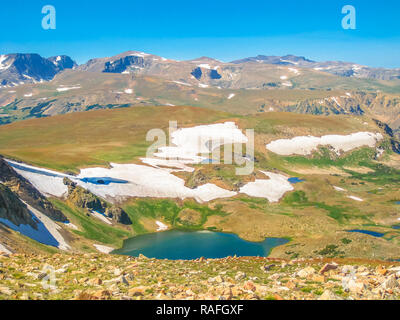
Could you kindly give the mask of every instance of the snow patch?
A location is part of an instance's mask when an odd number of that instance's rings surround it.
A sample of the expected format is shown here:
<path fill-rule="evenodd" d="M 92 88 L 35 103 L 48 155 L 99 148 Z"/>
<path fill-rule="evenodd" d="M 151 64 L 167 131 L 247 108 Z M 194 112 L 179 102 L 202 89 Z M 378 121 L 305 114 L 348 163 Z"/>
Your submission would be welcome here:
<path fill-rule="evenodd" d="M 93 245 L 98 251 L 103 253 L 108 254 L 115 250 L 114 248 L 102 245 L 97 244 L 93 244 Z"/>
<path fill-rule="evenodd" d="M 56 89 L 59 92 L 64 92 L 72 90 L 81 89 L 81 87 L 80 86 L 76 86 L 74 87 L 60 87 Z"/>
<path fill-rule="evenodd" d="M 319 147 L 317 146 L 323 146 L 330 145 L 334 148 L 336 153 L 340 154 L 341 151 L 347 152 L 356 148 L 363 146 L 374 147 L 378 141 L 382 140 L 383 138 L 382 134 L 378 133 L 364 132 L 360 132 L 347 135 L 328 135 L 320 137 L 308 136 L 301 136 L 290 139 L 282 139 L 273 141 L 266 146 L 268 150 L 275 153 L 283 156 L 296 155 L 309 155 Z"/>
<path fill-rule="evenodd" d="M 0 70 L 4 70 L 8 69 L 11 65 L 12 64 L 6 65 L 4 63 L 8 58 L 8 56 L 4 55 L 0 55 Z"/>
<path fill-rule="evenodd" d="M 199 156 L 199 154 L 208 153 L 217 148 L 225 144 L 243 143 L 247 143 L 248 139 L 236 125 L 234 122 L 227 122 L 218 124 L 198 126 L 190 128 L 185 128 L 179 129 L 172 133 L 172 143 L 176 146 L 159 147 L 159 152 L 155 154 L 156 157 L 168 159 L 176 159 L 191 160 L 197 163 L 207 159 L 206 157 Z"/>
<path fill-rule="evenodd" d="M 210 201 L 219 198 L 231 197 L 237 193 L 223 189 L 211 184 L 204 185 L 194 189 L 187 188 L 183 179 L 177 177 L 166 170 L 141 165 L 131 164 L 116 164 L 112 163 L 110 168 L 90 168 L 81 170 L 78 184 L 95 194 L 111 201 L 120 200 L 130 197 L 135 197 L 144 198 L 148 197 L 159 198 L 178 198 L 182 199 L 189 198 L 194 198 L 200 203 Z M 82 178 L 89 178 L 91 177 L 107 177 L 127 182 L 125 183 L 111 183 L 107 185 L 87 183 L 82 182 Z"/>
<path fill-rule="evenodd" d="M 211 69 L 211 66 L 208 64 L 199 64 L 198 67 L 206 69 Z"/>
<path fill-rule="evenodd" d="M 354 196 L 348 196 L 348 198 L 349 198 L 356 201 L 361 202 L 365 201 L 364 200 L 358 197 Z"/>
<path fill-rule="evenodd" d="M 338 101 L 336 97 L 332 97 L 331 99 L 340 107 L 343 107 L 341 105 Z"/>
<path fill-rule="evenodd" d="M 127 94 L 133 94 L 133 90 L 131 89 L 126 89 L 123 91 Z"/>
<path fill-rule="evenodd" d="M 61 227 L 48 217 L 40 212 L 29 205 L 25 203 L 32 216 L 37 223 L 37 230 L 33 228 L 29 225 L 24 225 L 16 226 L 10 221 L 4 218 L 0 218 L 0 222 L 6 225 L 13 230 L 19 232 L 24 235 L 29 237 L 43 244 L 51 246 L 57 247 L 62 250 L 69 250 L 70 246 L 66 242 L 60 233 Z"/>
<path fill-rule="evenodd" d="M 93 216 L 100 220 L 109 225 L 112 225 L 111 221 L 102 214 L 96 211 L 93 211 L 91 212 Z"/>
<path fill-rule="evenodd" d="M 341 192 L 345 192 L 346 190 L 340 187 L 334 186 L 332 187 L 337 191 Z"/>
<path fill-rule="evenodd" d="M 156 221 L 156 225 L 158 226 L 157 231 L 158 232 L 164 231 L 168 230 L 168 226 L 159 221 Z"/>
<path fill-rule="evenodd" d="M 64 223 L 65 226 L 71 229 L 75 230 L 79 230 L 79 229 L 76 225 L 71 223 L 72 222 L 68 222 Z"/>
<path fill-rule="evenodd" d="M 271 179 L 268 180 L 258 179 L 254 182 L 251 182 L 247 184 L 240 189 L 240 193 L 244 193 L 252 197 L 265 198 L 269 200 L 269 202 L 278 202 L 283 196 L 287 192 L 294 190 L 293 186 L 289 183 L 288 178 L 282 175 L 275 173 L 260 171 Z"/>
<path fill-rule="evenodd" d="M 135 53 L 130 55 L 132 56 L 136 56 L 144 58 L 148 56 L 149 56 L 151 55 L 143 52 L 137 52 Z"/>
<path fill-rule="evenodd" d="M 73 177 L 64 174 L 49 170 L 35 167 L 29 165 L 18 163 L 7 159 L 8 164 L 12 166 L 15 171 L 31 182 L 34 187 L 45 196 L 54 196 L 60 198 L 65 197 L 68 193 L 68 188 L 64 185 L 63 181 L 64 177 L 73 178 Z"/>
<path fill-rule="evenodd" d="M 193 86 L 191 84 L 179 81 L 171 81 L 174 83 L 186 86 Z"/>

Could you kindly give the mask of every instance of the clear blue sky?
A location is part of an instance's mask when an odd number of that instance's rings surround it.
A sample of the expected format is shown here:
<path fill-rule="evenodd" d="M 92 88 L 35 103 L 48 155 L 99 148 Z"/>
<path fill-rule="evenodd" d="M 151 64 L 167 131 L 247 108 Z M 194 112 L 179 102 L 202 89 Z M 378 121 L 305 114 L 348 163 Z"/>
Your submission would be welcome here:
<path fill-rule="evenodd" d="M 145 1 L 131 0 L 13 0 L 0 3 L 0 53 L 33 52 L 46 56 L 65 54 L 69 55 L 81 64 L 94 57 L 110 56 L 129 50 L 144 51 L 179 60 L 195 58 L 201 56 L 210 56 L 225 61 L 261 54 L 270 55 L 292 54 L 305 56 L 317 60 L 336 60 L 349 61 L 377 67 L 400 67 L 400 0 L 394 0 L 241 0 L 184 0 L 149 0 Z M 341 26 L 342 15 L 341 8 L 349 3 L 357 9 L 357 30 L 343 30 Z M 48 4 L 55 6 L 57 13 L 57 29 L 45 31 L 41 28 L 42 7 Z"/>

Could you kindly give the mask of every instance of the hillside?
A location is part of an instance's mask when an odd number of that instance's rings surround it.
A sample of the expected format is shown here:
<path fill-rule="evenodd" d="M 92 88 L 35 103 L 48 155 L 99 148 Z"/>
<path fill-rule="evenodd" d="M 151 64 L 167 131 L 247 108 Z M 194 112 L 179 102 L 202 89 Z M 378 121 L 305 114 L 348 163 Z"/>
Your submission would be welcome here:
<path fill-rule="evenodd" d="M 51 58 L 44 62 L 52 66 L 51 77 L 40 76 L 34 81 L 23 81 L 14 87 L 4 86 L 0 88 L 0 125 L 20 120 L 51 116 L 60 114 L 98 109 L 111 109 L 132 106 L 148 106 L 161 105 L 178 106 L 189 105 L 242 114 L 254 114 L 275 111 L 286 111 L 304 113 L 332 115 L 339 114 L 366 114 L 389 124 L 397 132 L 400 125 L 399 121 L 400 107 L 399 101 L 400 81 L 396 76 L 362 76 L 342 74 L 338 72 L 328 73 L 333 70 L 328 62 L 322 67 L 316 67 L 305 59 L 303 64 L 297 59 L 288 60 L 281 58 L 259 60 L 247 59 L 233 63 L 226 63 L 205 57 L 187 61 L 177 61 L 141 52 L 129 51 L 113 57 L 92 59 L 88 63 L 78 66 L 61 55 L 59 60 Z M 340 66 L 355 68 L 353 64 L 336 64 Z M 389 74 L 398 72 L 395 70 L 385 70 Z M 38 64 L 35 70 L 44 70 Z M 289 62 L 282 63 L 282 59 Z"/>
<path fill-rule="evenodd" d="M 96 251 L 97 244 L 112 248 L 120 248 L 123 240 L 133 236 L 157 231 L 157 223 L 162 222 L 168 229 L 209 230 L 234 233 L 249 241 L 261 241 L 266 238 L 287 238 L 290 242 L 273 249 L 271 256 L 287 259 L 295 257 L 354 257 L 387 260 L 398 259 L 399 232 L 397 226 L 399 217 L 398 206 L 398 189 L 399 155 L 393 151 L 392 137 L 379 125 L 365 116 L 360 117 L 341 115 L 332 117 L 273 112 L 251 116 L 236 115 L 190 107 L 133 107 L 114 110 L 102 110 L 69 114 L 41 119 L 22 121 L 0 127 L 0 154 L 23 163 L 9 162 L 13 169 L 33 183 L 71 223 L 70 227 L 60 224 L 68 244 L 76 251 Z M 167 131 L 169 119 L 177 120 L 179 128 L 196 128 L 201 125 L 225 124 L 230 131 L 229 122 L 241 129 L 255 128 L 254 173 L 238 177 L 235 172 L 237 165 L 177 162 L 169 163 L 158 157 L 144 158 L 151 141 L 145 142 L 148 130 L 159 128 Z M 63 184 L 66 176 L 96 196 L 116 204 L 126 212 L 132 223 L 128 225 L 93 215 L 89 209 L 95 207 L 79 205 L 68 196 L 68 188 Z M 284 138 L 289 144 L 292 138 L 309 135 L 318 137 L 337 135 L 345 140 L 362 138 L 360 145 L 356 140 L 346 147 L 341 141 L 336 148 L 350 148 L 343 151 L 320 147 L 303 154 L 283 155 L 267 149 Z M 151 183 L 152 176 L 164 184 Z M 296 177 L 299 181 L 287 182 L 289 177 Z M 90 195 L 91 202 L 98 201 Z M 363 232 L 347 232 L 359 229 Z"/>
<path fill-rule="evenodd" d="M 275 259 L 255 258 L 240 258 L 230 257 L 218 260 L 202 259 L 194 261 L 162 261 L 143 257 L 137 258 L 92 254 L 70 256 L 64 254 L 38 255 L 30 254 L 0 255 L 0 299 L 23 300 L 191 300 L 317 300 L 397 300 L 400 294 L 399 273 L 400 268 L 398 264 L 386 264 L 376 261 L 348 260 L 313 260 L 305 261 L 297 260 L 287 261 Z"/>

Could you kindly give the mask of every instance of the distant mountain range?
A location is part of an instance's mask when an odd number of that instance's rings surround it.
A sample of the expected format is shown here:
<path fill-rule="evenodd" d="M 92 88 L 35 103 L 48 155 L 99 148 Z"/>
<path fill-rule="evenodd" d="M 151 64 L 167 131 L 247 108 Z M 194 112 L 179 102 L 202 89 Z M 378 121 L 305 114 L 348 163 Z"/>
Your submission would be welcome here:
<path fill-rule="evenodd" d="M 301 57 L 290 55 L 281 57 L 275 56 L 259 56 L 226 63 L 207 57 L 201 57 L 193 60 L 179 61 L 164 58 L 159 56 L 136 51 L 128 51 L 112 57 L 91 59 L 86 64 L 78 65 L 69 57 L 62 55 L 46 59 L 36 54 L 12 54 L 0 56 L 0 124 L 6 124 L 15 121 L 87 110 L 133 106 L 196 106 L 242 114 L 282 111 L 316 114 L 341 114 L 368 115 L 390 125 L 396 134 L 400 134 L 400 69 L 378 69 L 345 62 L 317 62 Z"/>
<path fill-rule="evenodd" d="M 387 80 L 400 80 L 400 69 L 372 68 L 352 63 L 335 61 L 323 62 L 317 62 L 298 56 L 291 55 L 283 56 L 266 56 L 262 55 L 242 59 L 227 63 L 206 57 L 185 61 L 176 61 L 141 52 L 129 51 L 113 57 L 92 59 L 79 67 L 70 57 L 63 55 L 48 58 L 44 58 L 37 54 L 14 54 L 0 55 L 0 87 L 13 87 L 27 83 L 34 83 L 51 80 L 59 73 L 67 69 L 75 69 L 82 71 L 109 73 L 132 74 L 148 75 L 169 78 L 169 74 L 175 79 L 177 75 L 181 78 L 187 80 L 196 80 L 205 85 L 236 88 L 251 88 L 254 84 L 254 79 L 247 79 L 246 83 L 243 83 L 243 73 L 264 71 L 263 65 L 272 65 L 306 69 L 316 72 L 323 72 L 343 77 L 364 79 Z M 282 86 L 291 87 L 290 81 L 285 81 Z"/>
<path fill-rule="evenodd" d="M 351 77 L 372 79 L 385 80 L 391 80 L 400 79 L 400 68 L 395 69 L 373 68 L 353 63 L 347 62 L 334 61 L 318 62 L 307 59 L 306 58 L 292 55 L 281 56 L 269 56 L 259 55 L 257 56 L 234 61 L 233 63 L 239 64 L 251 62 L 269 64 L 291 66 L 313 69 L 317 71 L 321 71 L 344 77 Z"/>
<path fill-rule="evenodd" d="M 18 54 L 0 55 L 0 86 L 7 87 L 12 87 L 27 83 L 34 83 L 52 80 L 56 74 L 66 69 L 72 69 L 78 65 L 69 57 L 64 55 L 60 56 L 52 57 L 46 59 L 37 54 Z"/>

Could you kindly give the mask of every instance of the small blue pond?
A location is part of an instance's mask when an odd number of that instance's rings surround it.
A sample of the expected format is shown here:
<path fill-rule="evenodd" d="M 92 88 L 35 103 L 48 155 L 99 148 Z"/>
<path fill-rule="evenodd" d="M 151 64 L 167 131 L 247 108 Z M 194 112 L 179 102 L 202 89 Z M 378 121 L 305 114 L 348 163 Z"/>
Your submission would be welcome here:
<path fill-rule="evenodd" d="M 304 182 L 306 180 L 303 180 L 297 177 L 292 177 L 288 179 L 289 182 L 293 184 Z"/>
<path fill-rule="evenodd" d="M 395 204 L 400 205 L 400 201 L 396 201 Z"/>
<path fill-rule="evenodd" d="M 363 230 L 355 229 L 353 230 L 349 230 L 346 232 L 360 233 L 370 235 L 376 237 L 382 237 L 385 235 L 382 233 L 366 230 Z"/>
<path fill-rule="evenodd" d="M 82 182 L 94 184 L 99 185 L 108 185 L 112 183 L 117 184 L 125 184 L 129 182 L 125 180 L 123 180 L 107 177 L 92 177 L 90 178 L 82 178 L 81 180 Z"/>

